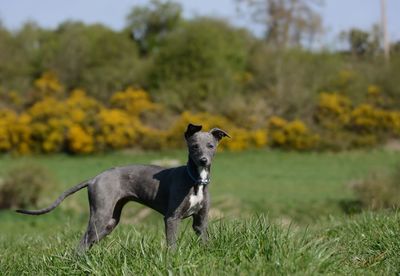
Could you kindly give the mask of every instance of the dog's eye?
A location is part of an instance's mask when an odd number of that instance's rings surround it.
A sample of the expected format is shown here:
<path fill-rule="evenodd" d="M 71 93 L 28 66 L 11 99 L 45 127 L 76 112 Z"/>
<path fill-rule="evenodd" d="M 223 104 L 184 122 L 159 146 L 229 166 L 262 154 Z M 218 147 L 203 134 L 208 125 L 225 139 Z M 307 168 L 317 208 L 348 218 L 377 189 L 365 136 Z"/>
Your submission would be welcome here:
<path fill-rule="evenodd" d="M 192 145 L 192 149 L 196 150 L 200 147 L 196 144 L 194 145 Z"/>
<path fill-rule="evenodd" d="M 209 149 L 213 149 L 214 147 L 215 146 L 211 144 L 207 144 L 207 146 Z"/>

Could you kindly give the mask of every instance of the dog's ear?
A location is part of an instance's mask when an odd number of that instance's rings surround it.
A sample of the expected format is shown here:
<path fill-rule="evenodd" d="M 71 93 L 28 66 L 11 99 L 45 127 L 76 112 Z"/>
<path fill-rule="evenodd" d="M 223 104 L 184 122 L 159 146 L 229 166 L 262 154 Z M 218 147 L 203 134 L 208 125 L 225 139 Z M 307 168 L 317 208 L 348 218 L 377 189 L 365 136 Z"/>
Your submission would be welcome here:
<path fill-rule="evenodd" d="M 226 131 L 225 131 L 218 128 L 214 128 L 209 131 L 215 138 L 218 142 L 224 137 L 232 138 L 231 137 Z"/>
<path fill-rule="evenodd" d="M 199 132 L 202 128 L 202 126 L 200 125 L 194 125 L 190 123 L 189 124 L 187 127 L 187 129 L 184 135 L 186 139 L 190 138 L 191 136 L 197 132 Z"/>

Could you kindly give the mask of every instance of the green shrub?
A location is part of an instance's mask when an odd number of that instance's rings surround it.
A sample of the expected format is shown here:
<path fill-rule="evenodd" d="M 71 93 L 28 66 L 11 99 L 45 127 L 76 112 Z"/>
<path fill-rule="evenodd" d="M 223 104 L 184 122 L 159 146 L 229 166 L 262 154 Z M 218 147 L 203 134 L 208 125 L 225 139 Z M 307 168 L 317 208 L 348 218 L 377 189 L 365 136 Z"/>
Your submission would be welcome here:
<path fill-rule="evenodd" d="M 385 209 L 396 209 L 400 207 L 400 167 L 396 172 L 391 174 L 377 171 L 372 173 L 364 179 L 350 183 L 350 186 L 355 193 L 359 201 L 362 203 L 363 207 L 374 210 Z"/>
<path fill-rule="evenodd" d="M 149 75 L 149 88 L 155 98 L 168 107 L 181 112 L 185 110 L 196 111 L 210 111 L 218 108 L 223 100 L 230 97 L 241 88 L 241 81 L 237 78 L 244 73 L 247 53 L 247 44 L 251 41 L 250 36 L 247 32 L 233 28 L 224 21 L 206 18 L 199 18 L 183 25 L 165 38 L 164 46 L 155 55 L 152 69 Z"/>
<path fill-rule="evenodd" d="M 5 175 L 0 184 L 0 209 L 15 208 L 25 208 L 29 206 L 36 206 L 40 195 L 43 189 L 53 183 L 53 179 L 48 171 L 43 167 L 36 164 L 21 164 L 10 169 Z"/>

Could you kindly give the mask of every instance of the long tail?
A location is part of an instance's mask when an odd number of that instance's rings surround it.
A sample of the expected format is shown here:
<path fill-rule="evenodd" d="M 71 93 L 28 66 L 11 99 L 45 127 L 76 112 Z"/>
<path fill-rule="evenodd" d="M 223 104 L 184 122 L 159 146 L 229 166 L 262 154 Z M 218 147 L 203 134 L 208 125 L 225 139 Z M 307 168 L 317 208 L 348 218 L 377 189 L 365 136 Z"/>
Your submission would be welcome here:
<path fill-rule="evenodd" d="M 89 182 L 88 180 L 87 180 L 71 188 L 63 193 L 56 199 L 52 205 L 46 208 L 38 210 L 23 210 L 19 209 L 15 211 L 23 214 L 34 215 L 41 215 L 49 212 L 56 208 L 65 198 L 84 188 L 88 186 Z"/>

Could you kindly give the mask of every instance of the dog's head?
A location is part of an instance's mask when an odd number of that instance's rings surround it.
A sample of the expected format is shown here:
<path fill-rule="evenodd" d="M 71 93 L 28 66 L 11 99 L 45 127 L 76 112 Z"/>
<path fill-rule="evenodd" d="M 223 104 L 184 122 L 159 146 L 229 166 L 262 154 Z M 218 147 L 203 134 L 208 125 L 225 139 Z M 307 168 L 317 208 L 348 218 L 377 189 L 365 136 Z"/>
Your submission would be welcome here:
<path fill-rule="evenodd" d="M 189 124 L 185 133 L 185 137 L 189 152 L 189 155 L 192 160 L 198 167 L 202 167 L 206 168 L 210 166 L 218 145 L 221 139 L 225 137 L 230 137 L 227 132 L 218 128 L 212 128 L 209 132 L 205 132 L 201 131 L 202 127 L 201 125 L 197 125 Z"/>

